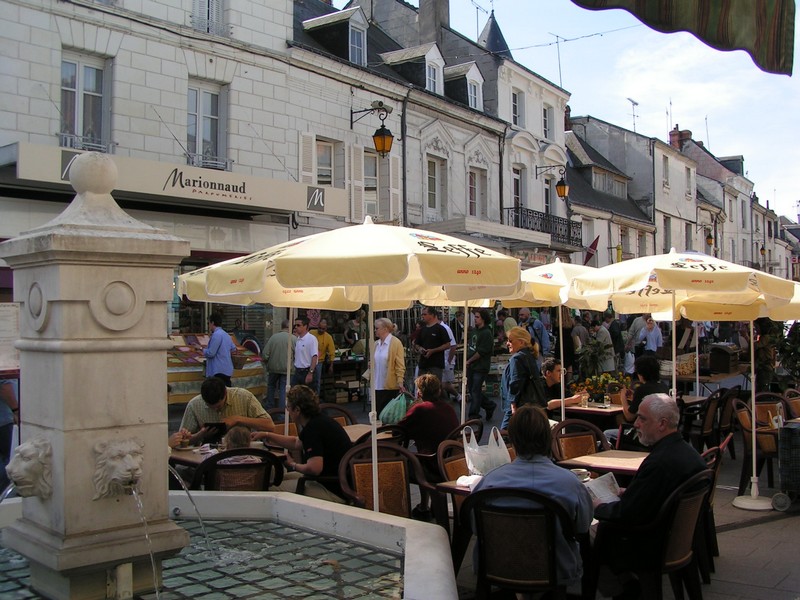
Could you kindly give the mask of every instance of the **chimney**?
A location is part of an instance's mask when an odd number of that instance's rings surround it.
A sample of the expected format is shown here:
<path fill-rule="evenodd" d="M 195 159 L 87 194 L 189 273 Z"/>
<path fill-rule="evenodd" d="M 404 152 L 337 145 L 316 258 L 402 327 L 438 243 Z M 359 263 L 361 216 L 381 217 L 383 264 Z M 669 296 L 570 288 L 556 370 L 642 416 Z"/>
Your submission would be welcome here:
<path fill-rule="evenodd" d="M 418 16 L 419 22 L 419 44 L 436 43 L 441 49 L 442 41 L 442 27 L 449 27 L 449 0 L 420 0 Z"/>
<path fill-rule="evenodd" d="M 689 130 L 680 130 L 678 124 L 676 124 L 674 129 L 669 132 L 669 137 L 670 145 L 676 149 L 681 150 L 684 142 L 692 139 L 692 132 Z M 699 141 L 698 144 L 702 144 Z"/>

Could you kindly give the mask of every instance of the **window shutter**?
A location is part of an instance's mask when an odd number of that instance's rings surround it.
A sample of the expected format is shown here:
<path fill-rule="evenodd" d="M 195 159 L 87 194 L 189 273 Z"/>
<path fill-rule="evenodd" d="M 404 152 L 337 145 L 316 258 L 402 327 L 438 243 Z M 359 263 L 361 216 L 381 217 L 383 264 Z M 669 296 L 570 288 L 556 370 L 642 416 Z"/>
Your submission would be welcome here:
<path fill-rule="evenodd" d="M 98 136 L 102 143 L 106 145 L 106 152 L 113 153 L 112 132 L 111 128 L 113 109 L 112 104 L 113 92 L 112 87 L 113 79 L 113 59 L 108 59 L 104 61 L 103 70 L 102 109 L 101 131 Z"/>
<path fill-rule="evenodd" d="M 312 184 L 316 184 L 316 143 L 314 134 L 300 132 L 299 147 L 299 170 L 300 176 L 299 178 L 301 183 Z"/>
<path fill-rule="evenodd" d="M 223 0 L 207 0 L 208 4 L 208 17 L 209 23 L 208 32 L 217 35 L 225 35 L 225 30 L 223 18 Z"/>
<path fill-rule="evenodd" d="M 364 219 L 364 178 L 363 174 L 364 166 L 364 147 L 359 145 L 354 145 L 351 150 L 351 212 L 353 222 L 357 224 L 362 223 Z"/>
<path fill-rule="evenodd" d="M 208 0 L 193 0 L 192 19 L 192 25 L 194 29 L 201 31 L 208 31 Z"/>
<path fill-rule="evenodd" d="M 401 202 L 401 161 L 399 157 L 395 156 L 390 156 L 389 165 L 390 165 L 389 180 L 389 194 L 390 204 L 387 218 L 392 219 L 395 213 L 402 219 Z M 400 224 L 406 226 L 405 222 Z"/>
<path fill-rule="evenodd" d="M 222 159 L 227 159 L 232 158 L 230 149 L 228 146 L 228 114 L 229 92 L 229 86 L 225 85 L 220 88 L 218 96 L 219 107 L 218 116 L 218 126 L 217 155 Z M 230 163 L 226 163 L 228 166 Z"/>

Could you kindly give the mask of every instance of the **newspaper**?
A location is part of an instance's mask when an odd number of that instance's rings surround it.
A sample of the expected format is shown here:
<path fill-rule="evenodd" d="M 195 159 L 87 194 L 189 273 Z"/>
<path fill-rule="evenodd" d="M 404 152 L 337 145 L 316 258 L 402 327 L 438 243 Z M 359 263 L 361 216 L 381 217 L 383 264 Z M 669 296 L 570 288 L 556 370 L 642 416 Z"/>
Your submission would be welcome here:
<path fill-rule="evenodd" d="M 607 473 L 595 479 L 591 479 L 584 483 L 590 494 L 593 500 L 597 500 L 601 503 L 607 503 L 619 501 L 620 488 L 615 478 L 613 473 Z"/>

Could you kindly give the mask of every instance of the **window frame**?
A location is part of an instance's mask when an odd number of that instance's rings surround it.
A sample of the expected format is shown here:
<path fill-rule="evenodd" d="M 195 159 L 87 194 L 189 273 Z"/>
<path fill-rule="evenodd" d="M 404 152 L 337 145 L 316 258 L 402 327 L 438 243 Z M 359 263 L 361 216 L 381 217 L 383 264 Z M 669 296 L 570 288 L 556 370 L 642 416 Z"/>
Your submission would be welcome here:
<path fill-rule="evenodd" d="M 63 52 L 60 69 L 60 111 L 59 137 L 62 146 L 88 150 L 108 151 L 109 147 L 110 118 L 109 111 L 111 96 L 110 92 L 109 65 L 106 59 L 81 53 Z M 94 99 L 88 103 L 99 104 L 99 114 L 92 117 L 87 135 L 86 117 L 87 97 Z M 87 68 L 100 73 L 99 89 L 87 89 Z M 74 79 L 74 87 L 64 87 L 64 70 L 65 64 L 73 65 L 75 70 Z M 71 111 L 66 106 L 65 91 L 74 95 Z M 72 123 L 67 123 L 66 116 L 69 111 Z M 99 129 L 99 133 L 95 133 L 93 129 Z"/>
<path fill-rule="evenodd" d="M 364 28 L 356 26 L 351 21 L 349 31 L 349 59 L 351 63 L 361 66 L 366 66 L 367 47 L 367 38 L 366 31 Z M 358 44 L 358 40 L 354 40 L 354 38 L 360 38 L 360 45 Z"/>
<path fill-rule="evenodd" d="M 669 157 L 665 153 L 662 157 L 662 183 L 664 187 L 670 187 L 669 166 Z"/>
<path fill-rule="evenodd" d="M 229 149 L 226 142 L 226 122 L 227 114 L 226 107 L 227 97 L 224 86 L 214 84 L 207 82 L 190 79 L 187 86 L 187 96 L 186 100 L 187 116 L 186 150 L 189 164 L 201 167 L 229 170 L 230 162 L 228 155 Z M 206 140 L 206 120 L 210 124 L 216 123 L 215 140 Z M 216 114 L 206 108 L 204 99 L 206 95 L 210 97 L 212 107 L 216 97 Z M 195 115 L 195 139 L 193 143 L 190 137 L 192 129 L 191 116 Z M 193 110 L 190 104 L 192 92 L 196 94 Z M 212 143 L 212 153 L 206 150 L 206 143 Z"/>
<path fill-rule="evenodd" d="M 439 74 L 440 70 L 437 65 L 429 61 L 426 64 L 426 90 L 435 93 L 439 93 Z"/>
<path fill-rule="evenodd" d="M 335 153 L 336 149 L 334 143 L 317 137 L 315 150 L 316 170 L 316 185 L 323 186 L 333 187 L 335 179 L 336 162 Z M 330 164 L 323 164 L 321 161 L 327 153 L 322 150 L 327 149 L 330 157 Z M 324 173 L 329 173 L 327 182 Z"/>
<path fill-rule="evenodd" d="M 524 110 L 524 93 L 520 90 L 516 89 L 512 89 L 511 96 L 511 119 L 512 125 L 519 127 L 525 127 Z"/>
<path fill-rule="evenodd" d="M 469 80 L 467 81 L 468 103 L 469 107 L 476 110 L 482 110 L 481 91 L 481 86 L 475 81 Z"/>
<path fill-rule="evenodd" d="M 544 104 L 542 111 L 542 131 L 544 139 L 553 139 L 553 110 L 551 106 Z"/>
<path fill-rule="evenodd" d="M 364 151 L 364 158 L 363 182 L 364 196 L 364 214 L 374 217 L 380 217 L 380 201 L 379 192 L 380 188 L 379 184 L 380 178 L 380 158 L 376 153 Z M 374 164 L 374 175 L 368 174 L 370 170 L 367 163 Z M 374 204 L 374 212 L 371 212 L 367 206 Z M 374 184 L 370 184 L 374 179 Z"/>
<path fill-rule="evenodd" d="M 433 157 L 428 156 L 426 159 L 426 211 L 437 211 L 440 209 L 439 194 L 439 188 L 441 176 L 440 162 Z"/>
<path fill-rule="evenodd" d="M 192 0 L 191 26 L 196 31 L 221 36 L 227 36 L 229 32 L 227 26 L 224 21 L 224 11 L 223 0 Z"/>

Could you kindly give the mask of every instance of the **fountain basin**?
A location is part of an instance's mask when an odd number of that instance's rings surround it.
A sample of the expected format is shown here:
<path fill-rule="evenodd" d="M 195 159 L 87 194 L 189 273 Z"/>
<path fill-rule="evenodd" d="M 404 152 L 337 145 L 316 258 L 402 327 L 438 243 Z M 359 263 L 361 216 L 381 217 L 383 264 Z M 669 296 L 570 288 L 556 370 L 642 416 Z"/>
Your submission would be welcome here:
<path fill-rule="evenodd" d="M 209 520 L 271 520 L 351 541 L 403 556 L 403 598 L 410 600 L 457 599 L 457 590 L 446 532 L 437 525 L 401 518 L 282 492 L 192 492 L 192 496 L 203 518 Z M 195 510 L 185 493 L 174 491 L 169 493 L 169 507 L 171 516 L 177 511 L 182 519 L 196 519 Z M 21 516 L 21 498 L 5 500 L 0 507 L 0 527 L 5 527 Z"/>

